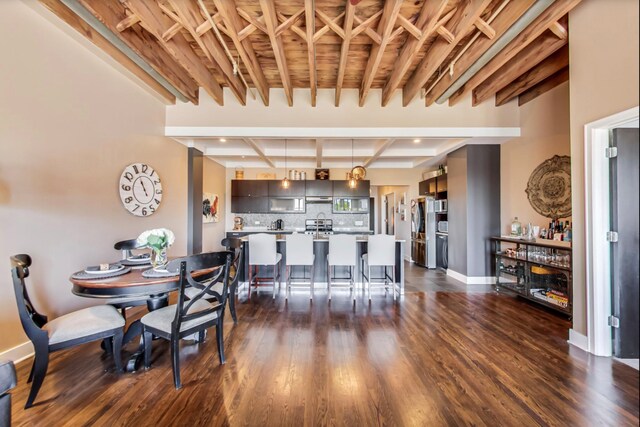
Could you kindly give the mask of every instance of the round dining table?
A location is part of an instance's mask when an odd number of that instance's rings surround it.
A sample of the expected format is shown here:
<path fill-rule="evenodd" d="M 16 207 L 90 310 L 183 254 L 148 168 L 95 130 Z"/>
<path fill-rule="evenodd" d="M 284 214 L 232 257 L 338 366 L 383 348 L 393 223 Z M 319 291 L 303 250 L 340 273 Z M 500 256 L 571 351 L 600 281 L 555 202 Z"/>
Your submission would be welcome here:
<path fill-rule="evenodd" d="M 152 267 L 149 265 L 132 267 L 130 271 L 120 276 L 105 278 L 77 279 L 70 276 L 70 280 L 73 285 L 72 293 L 79 296 L 106 300 L 108 304 L 114 305 L 118 308 L 146 305 L 150 312 L 167 306 L 170 292 L 179 290 L 180 274 L 161 277 L 144 277 L 142 273 Z M 135 337 L 140 336 L 140 344 L 138 349 L 129 359 L 126 364 L 126 371 L 131 372 L 135 371 L 142 361 L 144 348 L 142 342 L 142 322 L 138 319 L 131 323 L 125 332 L 122 345 L 132 342 Z M 192 277 L 201 277 L 211 273 L 218 268 L 199 270 L 191 273 Z"/>

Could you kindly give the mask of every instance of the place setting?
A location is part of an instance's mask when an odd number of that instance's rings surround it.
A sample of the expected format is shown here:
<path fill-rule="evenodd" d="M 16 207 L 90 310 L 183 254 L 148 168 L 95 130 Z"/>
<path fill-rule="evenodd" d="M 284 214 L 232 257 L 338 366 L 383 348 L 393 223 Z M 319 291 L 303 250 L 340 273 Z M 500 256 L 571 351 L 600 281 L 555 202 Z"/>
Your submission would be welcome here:
<path fill-rule="evenodd" d="M 120 276 L 128 273 L 131 271 L 131 267 L 123 265 L 118 262 L 114 263 L 105 263 L 87 267 L 83 270 L 73 273 L 71 277 L 72 279 L 83 280 L 96 280 Z"/>

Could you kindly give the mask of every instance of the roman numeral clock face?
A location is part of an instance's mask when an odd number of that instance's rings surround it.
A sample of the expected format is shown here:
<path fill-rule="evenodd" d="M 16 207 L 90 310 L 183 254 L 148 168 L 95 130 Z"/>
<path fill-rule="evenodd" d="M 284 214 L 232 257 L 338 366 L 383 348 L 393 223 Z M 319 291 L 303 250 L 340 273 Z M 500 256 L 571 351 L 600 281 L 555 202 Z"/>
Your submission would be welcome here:
<path fill-rule="evenodd" d="M 125 208 L 132 214 L 138 216 L 148 216 L 153 214 L 158 208 L 161 202 L 163 193 L 160 179 L 158 175 L 152 167 L 143 163 L 134 163 L 125 168 L 120 178 L 119 185 L 119 191 L 121 200 Z"/>

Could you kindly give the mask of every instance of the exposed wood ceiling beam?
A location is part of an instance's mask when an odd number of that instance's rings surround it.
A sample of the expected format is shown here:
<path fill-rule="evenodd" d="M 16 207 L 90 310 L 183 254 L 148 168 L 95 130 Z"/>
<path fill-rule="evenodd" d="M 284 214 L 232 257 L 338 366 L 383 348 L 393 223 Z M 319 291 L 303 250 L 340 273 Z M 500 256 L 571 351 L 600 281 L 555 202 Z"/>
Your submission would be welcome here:
<path fill-rule="evenodd" d="M 287 18 L 277 27 L 276 31 L 276 35 L 279 36 L 291 27 L 296 25 L 296 24 L 304 15 L 306 11 L 306 7 L 299 10 L 294 14 Z"/>
<path fill-rule="evenodd" d="M 521 51 L 495 73 L 473 90 L 472 105 L 476 106 L 489 99 L 497 92 L 511 82 L 532 68 L 561 48 L 568 42 L 558 38 L 550 32 L 545 32 L 527 47 Z"/>
<path fill-rule="evenodd" d="M 343 27 L 343 29 L 345 36 L 342 41 L 338 69 L 335 92 L 335 105 L 337 108 L 340 104 L 341 91 L 343 86 L 344 75 L 346 68 L 348 55 L 352 33 L 355 11 L 355 7 L 349 0 L 345 7 L 345 17 Z"/>
<path fill-rule="evenodd" d="M 490 0 L 469 0 L 467 6 L 458 10 L 450 22 L 451 26 L 451 32 L 456 36 L 453 44 L 439 39 L 435 40 L 424 59 L 420 63 L 409 80 L 407 82 L 403 89 L 403 105 L 406 107 L 426 83 L 463 37 L 467 34 L 469 30 L 491 2 Z"/>
<path fill-rule="evenodd" d="M 345 34 L 343 30 L 336 22 L 336 21 L 345 14 L 341 13 L 337 18 L 331 18 L 320 10 L 316 8 L 315 12 L 317 16 L 339 36 L 343 39 L 345 38 Z"/>
<path fill-rule="evenodd" d="M 135 14 L 139 16 L 145 28 L 153 34 L 165 48 L 189 73 L 198 83 L 218 104 L 223 105 L 223 90 L 213 74 L 206 67 L 198 57 L 182 34 L 178 33 L 170 40 L 165 42 L 161 39 L 165 29 L 171 26 L 171 20 L 161 10 L 155 1 L 151 2 L 140 0 L 126 0 L 125 5 Z"/>
<path fill-rule="evenodd" d="M 397 140 L 395 139 L 389 139 L 385 141 L 376 149 L 376 150 L 375 154 L 373 156 L 366 160 L 363 166 L 366 168 L 370 165 L 382 155 L 386 149 L 393 145 L 393 143 Z"/>
<path fill-rule="evenodd" d="M 381 16 L 383 11 L 381 10 L 365 20 L 363 20 L 356 15 L 354 15 L 354 19 L 358 26 L 353 29 L 352 34 L 352 38 L 358 36 L 362 31 L 371 38 L 375 43 L 380 44 L 381 42 L 381 38 L 379 34 L 374 31 L 371 27 L 376 19 L 377 19 Z"/>
<path fill-rule="evenodd" d="M 335 25 L 331 25 L 323 20 L 326 24 L 314 34 L 313 41 L 316 42 L 325 34 L 330 30 L 335 28 L 335 27 L 339 28 L 335 23 L 344 16 L 344 11 L 335 18 L 331 19 L 324 15 L 328 21 Z M 344 39 L 344 34 L 336 33 L 340 36 Z M 320 15 L 317 16 L 320 17 Z"/>
<path fill-rule="evenodd" d="M 234 67 L 214 33 L 209 31 L 199 36 L 195 30 L 202 21 L 202 12 L 196 3 L 190 1 L 176 0 L 168 0 L 175 11 L 183 25 L 209 59 L 221 72 L 228 84 L 231 90 L 242 105 L 246 105 L 246 99 L 247 91 L 241 80 L 234 71 Z"/>
<path fill-rule="evenodd" d="M 569 80 L 569 67 L 566 67 L 561 70 L 524 92 L 518 96 L 518 105 L 521 106 L 563 83 Z"/>
<path fill-rule="evenodd" d="M 557 0 L 544 10 L 525 30 L 520 33 L 503 49 L 453 95 L 449 99 L 449 105 L 454 105 L 469 91 L 475 88 L 487 78 L 499 69 L 510 60 L 518 53 L 549 28 L 550 25 L 559 20 L 577 5 L 582 0 Z"/>
<path fill-rule="evenodd" d="M 226 26 L 236 49 L 253 83 L 261 97 L 265 106 L 269 106 L 269 85 L 264 75 L 262 67 L 258 60 L 253 48 L 253 46 L 249 40 L 240 40 L 239 35 L 239 31 L 243 28 L 243 24 L 239 15 L 236 9 L 234 0 L 214 0 L 214 3 Z"/>
<path fill-rule="evenodd" d="M 482 32 L 487 38 L 492 39 L 496 36 L 496 32 L 487 22 L 480 18 L 478 18 L 475 23 L 476 28 Z"/>
<path fill-rule="evenodd" d="M 555 22 L 550 25 L 549 29 L 559 38 L 565 40 L 568 38 L 568 34 L 566 25 L 563 25 L 559 22 Z"/>
<path fill-rule="evenodd" d="M 420 30 L 422 36 L 418 39 L 410 39 L 406 41 L 402 48 L 392 72 L 384 87 L 382 95 L 382 105 L 386 106 L 419 52 L 425 42 L 435 28 L 441 15 L 446 7 L 448 0 L 436 0 L 425 2 L 416 21 L 416 25 Z"/>
<path fill-rule="evenodd" d="M 404 29 L 416 39 L 420 39 L 422 35 L 422 31 L 419 28 L 406 18 L 404 17 L 400 14 L 398 14 L 397 21 Z M 424 5 L 423 8 L 424 10 Z"/>
<path fill-rule="evenodd" d="M 313 40 L 313 35 L 315 32 L 315 15 L 314 11 L 315 7 L 315 0 L 305 0 L 305 18 L 306 36 L 308 60 L 311 103 L 314 108 L 316 106 L 317 98 L 317 85 L 316 62 L 315 44 Z"/>
<path fill-rule="evenodd" d="M 316 146 L 316 165 L 317 169 L 322 167 L 323 147 L 323 140 L 319 138 L 315 140 Z"/>
<path fill-rule="evenodd" d="M 121 32 L 128 28 L 129 28 L 139 22 L 141 20 L 136 16 L 138 15 L 131 14 L 116 24 L 116 28 L 118 32 Z"/>
<path fill-rule="evenodd" d="M 152 35 L 145 31 L 134 31 L 130 29 L 117 33 L 120 40 L 144 60 L 160 75 L 169 82 L 186 99 L 197 105 L 198 101 L 198 85 L 186 71 L 161 45 Z M 102 0 L 81 0 L 80 4 L 111 31 L 116 34 L 118 23 L 122 22 L 122 18 L 126 13 L 126 8 L 118 2 L 106 2 Z M 137 16 L 132 14 L 128 16 Z"/>
<path fill-rule="evenodd" d="M 88 39 L 126 69 L 137 77 L 149 87 L 161 96 L 167 103 L 174 104 L 176 97 L 132 59 L 115 46 L 79 16 L 58 0 L 39 0 L 43 5 L 65 22 Z"/>
<path fill-rule="evenodd" d="M 378 70 L 379 65 L 387 45 L 399 12 L 404 0 L 386 0 L 384 6 L 382 16 L 378 24 L 378 33 L 381 37 L 381 43 L 372 45 L 360 88 L 359 99 L 359 105 L 363 106 L 372 83 Z"/>
<path fill-rule="evenodd" d="M 242 138 L 243 141 L 251 147 L 262 160 L 270 166 L 270 167 L 275 168 L 275 164 L 266 156 L 261 148 L 258 143 L 256 143 L 253 139 L 249 138 Z"/>
<path fill-rule="evenodd" d="M 307 42 L 307 36 L 305 30 L 303 30 L 298 26 L 293 23 L 286 29 L 289 29 L 297 35 L 304 41 Z M 278 19 L 281 23 L 280 25 L 281 27 L 283 23 L 287 22 L 288 18 L 281 13 L 277 12 Z"/>
<path fill-rule="evenodd" d="M 442 37 L 449 43 L 454 43 L 455 39 L 455 38 L 454 34 L 449 31 L 444 25 L 440 25 L 442 26 L 438 26 L 437 30 L 436 30 L 438 34 Z"/>
<path fill-rule="evenodd" d="M 474 42 L 473 47 L 469 49 L 460 56 L 453 66 L 453 74 L 445 73 L 441 76 L 439 81 L 427 91 L 425 102 L 427 106 L 431 105 L 464 73 L 519 19 L 529 8 L 534 2 L 534 0 L 511 0 L 506 5 L 502 11 L 491 21 L 491 25 L 496 33 L 496 37 L 492 39 L 488 38 L 480 38 Z"/>
<path fill-rule="evenodd" d="M 275 33 L 278 21 L 274 3 L 270 0 L 260 0 L 260 4 L 263 14 L 267 31 L 275 57 L 278 69 L 283 85 L 283 87 L 289 106 L 293 106 L 293 95 L 291 82 L 282 40 Z"/>
<path fill-rule="evenodd" d="M 500 106 L 505 104 L 514 98 L 518 96 L 554 74 L 569 66 L 569 54 L 568 47 L 564 46 L 563 48 L 547 58 L 536 66 L 525 73 L 496 93 L 496 106 Z"/>
<path fill-rule="evenodd" d="M 261 31 L 266 34 L 267 32 L 266 28 L 264 24 L 264 17 L 262 16 L 258 18 L 253 17 L 253 16 L 240 8 L 236 8 L 237 12 L 243 19 L 249 23 L 249 25 L 239 32 L 241 41 L 242 40 L 247 37 L 257 29 Z"/>

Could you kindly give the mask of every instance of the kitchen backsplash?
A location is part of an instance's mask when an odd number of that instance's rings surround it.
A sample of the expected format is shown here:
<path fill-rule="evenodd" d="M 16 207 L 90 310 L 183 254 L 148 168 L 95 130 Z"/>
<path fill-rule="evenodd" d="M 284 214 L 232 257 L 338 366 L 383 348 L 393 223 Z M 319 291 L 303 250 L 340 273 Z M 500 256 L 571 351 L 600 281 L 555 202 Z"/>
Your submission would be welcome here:
<path fill-rule="evenodd" d="M 324 212 L 327 219 L 333 219 L 333 228 L 358 228 L 369 229 L 369 214 L 336 214 L 332 213 L 332 204 L 306 204 L 306 214 L 281 213 L 251 214 L 243 214 L 233 215 L 243 217 L 245 227 L 266 227 L 270 226 L 272 222 L 278 219 L 283 219 L 285 229 L 304 228 L 306 219 L 315 219 L 320 212 Z M 355 225 L 361 220 L 362 225 Z M 254 223 L 259 220 L 259 224 Z"/>

